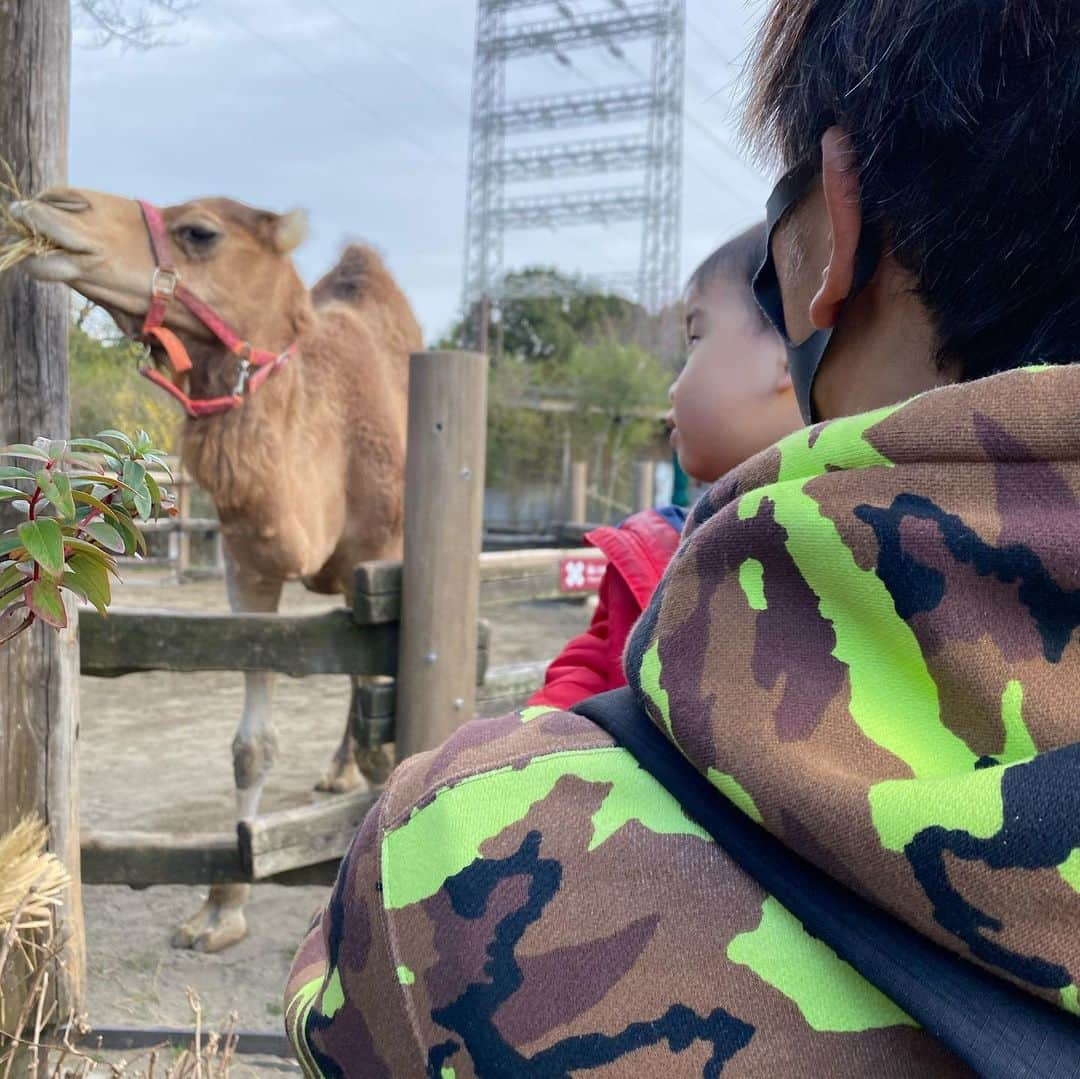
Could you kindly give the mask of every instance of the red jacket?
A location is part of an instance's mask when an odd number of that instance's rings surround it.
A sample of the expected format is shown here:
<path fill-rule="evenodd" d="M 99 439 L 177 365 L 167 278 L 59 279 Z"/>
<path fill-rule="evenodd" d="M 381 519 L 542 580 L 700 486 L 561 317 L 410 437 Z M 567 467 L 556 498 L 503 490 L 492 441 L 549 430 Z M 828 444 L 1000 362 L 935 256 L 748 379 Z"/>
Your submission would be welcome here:
<path fill-rule="evenodd" d="M 609 562 L 599 590 L 599 603 L 588 630 L 570 642 L 548 668 L 544 685 L 527 703 L 568 709 L 594 695 L 627 685 L 622 663 L 625 644 L 632 628 L 649 601 L 677 547 L 686 512 L 678 507 L 666 507 L 662 510 L 647 510 L 631 516 L 618 527 L 603 527 L 586 534 L 586 543 L 603 551 Z"/>

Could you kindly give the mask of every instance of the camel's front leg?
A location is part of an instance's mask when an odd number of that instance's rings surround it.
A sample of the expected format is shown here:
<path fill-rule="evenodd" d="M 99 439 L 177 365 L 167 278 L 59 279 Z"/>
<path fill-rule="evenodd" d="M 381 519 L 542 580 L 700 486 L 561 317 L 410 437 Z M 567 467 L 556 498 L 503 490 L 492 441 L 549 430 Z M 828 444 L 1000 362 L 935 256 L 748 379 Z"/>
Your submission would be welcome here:
<path fill-rule="evenodd" d="M 262 790 L 277 753 L 277 736 L 271 719 L 273 674 L 266 671 L 247 671 L 245 675 L 245 696 L 243 713 L 232 747 L 238 818 L 256 815 Z M 172 946 L 206 952 L 217 952 L 241 940 L 247 934 L 243 907 L 250 894 L 250 885 L 214 885 L 200 910 L 178 928 L 173 937 Z M 277 611 L 283 582 L 253 577 L 236 568 L 230 560 L 227 564 L 226 578 L 230 607 L 234 612 L 271 613 Z"/>

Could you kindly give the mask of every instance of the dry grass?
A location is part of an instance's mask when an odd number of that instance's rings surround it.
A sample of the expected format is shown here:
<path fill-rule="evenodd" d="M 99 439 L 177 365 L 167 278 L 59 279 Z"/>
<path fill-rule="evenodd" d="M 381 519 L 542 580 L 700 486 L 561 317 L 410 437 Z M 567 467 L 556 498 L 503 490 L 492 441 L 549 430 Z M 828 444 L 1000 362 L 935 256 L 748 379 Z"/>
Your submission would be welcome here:
<path fill-rule="evenodd" d="M 13 202 L 29 201 L 28 197 L 20 191 L 13 169 L 7 161 L 0 160 L 0 170 L 4 174 L 0 181 L 0 274 L 7 272 L 29 257 L 48 253 L 59 248 L 54 243 L 34 230 L 30 225 L 13 217 L 11 213 L 11 206 Z"/>
<path fill-rule="evenodd" d="M 234 1061 L 237 1042 L 235 1015 L 220 1033 L 204 1033 L 200 1001 L 191 989 L 186 990 L 193 1017 L 193 1037 L 191 1045 L 179 1054 L 165 1046 L 144 1052 L 131 1059 L 104 1059 L 99 1052 L 84 1048 L 91 1032 L 81 1020 L 71 1017 L 63 1027 L 55 1021 L 56 1001 L 50 1002 L 49 971 L 58 955 L 53 919 L 68 884 L 67 873 L 54 855 L 45 851 L 46 831 L 42 823 L 28 819 L 0 839 L 0 1079 L 27 1076 L 52 1079 L 227 1079 Z M 5 986 L 17 986 L 22 1000 L 18 1015 L 5 1015 Z"/>

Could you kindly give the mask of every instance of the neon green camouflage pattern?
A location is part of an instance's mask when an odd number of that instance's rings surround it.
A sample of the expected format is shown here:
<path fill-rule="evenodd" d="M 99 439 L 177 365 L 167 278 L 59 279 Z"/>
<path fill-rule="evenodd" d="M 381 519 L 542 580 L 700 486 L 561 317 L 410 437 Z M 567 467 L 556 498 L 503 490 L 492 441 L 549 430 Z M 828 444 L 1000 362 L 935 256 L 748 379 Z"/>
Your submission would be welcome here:
<path fill-rule="evenodd" d="M 931 938 L 1068 1010 L 1080 1010 L 1080 752 L 1076 703 L 1080 686 L 1080 368 L 1020 371 L 927 394 L 904 405 L 800 432 L 719 482 L 694 510 L 678 555 L 627 648 L 627 674 L 653 719 L 718 790 L 799 853 Z M 636 762 L 590 722 L 572 714 L 534 710 L 465 726 L 444 747 L 400 766 L 354 843 L 327 908 L 297 954 L 286 995 L 288 1029 L 309 1076 L 952 1076 L 967 1071 L 733 864 Z"/>

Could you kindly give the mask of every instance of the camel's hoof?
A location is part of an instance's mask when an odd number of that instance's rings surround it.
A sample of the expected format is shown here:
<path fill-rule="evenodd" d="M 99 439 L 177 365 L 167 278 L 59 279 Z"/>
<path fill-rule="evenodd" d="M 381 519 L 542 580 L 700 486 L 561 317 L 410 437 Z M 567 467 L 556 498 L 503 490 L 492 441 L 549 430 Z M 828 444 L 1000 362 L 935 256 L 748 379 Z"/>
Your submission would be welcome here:
<path fill-rule="evenodd" d="M 210 954 L 219 952 L 243 940 L 247 934 L 246 916 L 239 910 L 227 910 L 222 912 L 215 922 L 197 937 L 191 946 L 194 951 Z"/>
<path fill-rule="evenodd" d="M 342 763 L 334 759 L 326 772 L 316 785 L 316 790 L 329 793 L 343 793 L 368 789 L 369 783 L 353 759 Z"/>
<path fill-rule="evenodd" d="M 242 910 L 234 908 L 216 909 L 204 909 L 176 929 L 171 940 L 171 947 L 205 953 L 216 953 L 242 940 L 247 934 L 246 920 Z"/>
<path fill-rule="evenodd" d="M 386 747 L 382 746 L 374 750 L 357 749 L 357 761 L 361 772 L 371 786 L 378 787 L 384 785 L 394 768 L 394 764 Z"/>
<path fill-rule="evenodd" d="M 170 942 L 172 947 L 176 949 L 188 950 L 193 948 L 196 941 L 205 929 L 209 920 L 209 915 L 206 907 L 204 907 L 187 921 L 181 924 L 174 932 Z"/>

